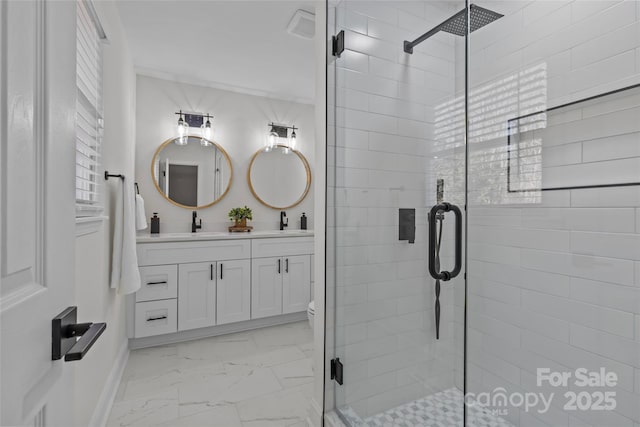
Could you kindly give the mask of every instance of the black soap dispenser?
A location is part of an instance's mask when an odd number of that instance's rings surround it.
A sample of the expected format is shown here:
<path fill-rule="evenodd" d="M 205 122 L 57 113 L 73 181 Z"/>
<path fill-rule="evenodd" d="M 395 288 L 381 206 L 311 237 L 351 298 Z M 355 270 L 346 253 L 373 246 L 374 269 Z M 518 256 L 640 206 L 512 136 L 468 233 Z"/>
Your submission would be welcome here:
<path fill-rule="evenodd" d="M 157 212 L 154 212 L 154 216 L 152 217 L 151 218 L 151 222 L 150 233 L 153 234 L 159 234 L 160 232 L 160 219 L 157 215 Z"/>
<path fill-rule="evenodd" d="M 303 230 L 307 230 L 307 218 L 304 212 L 303 213 L 301 217 L 300 224 L 301 222 L 301 229 Z"/>

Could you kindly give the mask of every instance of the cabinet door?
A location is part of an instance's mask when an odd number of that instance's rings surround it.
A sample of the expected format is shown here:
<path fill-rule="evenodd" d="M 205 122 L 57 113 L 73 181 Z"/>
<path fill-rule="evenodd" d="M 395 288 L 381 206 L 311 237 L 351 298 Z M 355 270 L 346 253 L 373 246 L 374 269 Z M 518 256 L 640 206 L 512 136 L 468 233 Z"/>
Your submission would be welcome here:
<path fill-rule="evenodd" d="M 249 320 L 251 315 L 251 264 L 250 260 L 235 260 L 233 261 L 222 261 L 218 262 L 217 283 L 217 324 L 222 324 L 235 322 Z"/>
<path fill-rule="evenodd" d="M 215 262 L 206 262 L 203 263 L 179 264 L 178 269 L 179 273 L 178 294 L 178 330 L 182 331 L 197 328 L 212 326 L 216 324 L 216 273 L 217 267 Z"/>
<path fill-rule="evenodd" d="M 284 256 L 284 270 L 282 291 L 283 309 L 283 314 L 299 312 L 307 310 L 310 299 L 310 255 Z"/>
<path fill-rule="evenodd" d="M 279 257 L 252 259 L 252 268 L 251 291 L 252 295 L 251 308 L 251 318 L 254 319 L 282 314 L 282 287 L 283 259 Z"/>

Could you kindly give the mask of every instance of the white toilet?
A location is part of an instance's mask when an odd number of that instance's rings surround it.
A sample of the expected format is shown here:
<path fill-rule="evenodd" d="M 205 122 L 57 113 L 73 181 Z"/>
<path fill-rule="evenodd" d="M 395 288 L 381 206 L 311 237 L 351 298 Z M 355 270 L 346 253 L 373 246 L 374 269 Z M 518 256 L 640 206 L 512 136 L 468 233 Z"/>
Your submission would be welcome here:
<path fill-rule="evenodd" d="M 308 306 L 307 313 L 310 326 L 313 331 L 314 325 L 314 320 L 315 310 L 314 301 L 311 301 Z"/>

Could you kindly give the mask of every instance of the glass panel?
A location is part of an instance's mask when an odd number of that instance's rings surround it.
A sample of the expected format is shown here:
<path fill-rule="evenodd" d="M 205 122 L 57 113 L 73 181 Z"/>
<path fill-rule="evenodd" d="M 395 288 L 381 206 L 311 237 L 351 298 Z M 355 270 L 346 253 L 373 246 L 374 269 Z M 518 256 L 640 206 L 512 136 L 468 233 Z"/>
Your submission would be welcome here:
<path fill-rule="evenodd" d="M 640 46 L 640 1 L 513 1 L 485 1 L 480 4 L 506 16 L 471 34 L 469 63 L 468 254 L 467 392 L 470 400 L 489 402 L 487 410 L 502 420 L 497 425 L 534 426 L 638 426 L 640 422 L 640 213 Z M 468 416 L 467 425 L 486 426 L 481 419 Z M 590 373 L 592 383 L 582 381 Z"/>
<path fill-rule="evenodd" d="M 416 46 L 412 54 L 403 52 L 404 40 L 412 41 L 465 8 L 464 1 L 343 1 L 335 8 L 336 33 L 344 29 L 346 50 L 329 67 L 329 113 L 327 279 L 328 311 L 335 307 L 335 316 L 327 315 L 328 359 L 338 357 L 344 368 L 344 385 L 328 381 L 327 403 L 333 401 L 343 421 L 351 425 L 384 425 L 392 418 L 394 425 L 428 425 L 436 423 L 450 427 L 463 425 L 464 269 L 457 277 L 440 283 L 439 336 L 436 327 L 436 281 L 429 275 L 428 213 L 437 202 L 438 180 L 443 180 L 444 193 L 440 201 L 460 206 L 460 217 L 464 212 L 465 192 L 464 37 L 441 31 Z M 434 272 L 454 270 L 456 242 L 454 210 L 434 216 L 434 234 L 441 243 L 439 253 L 440 268 L 433 266 Z M 464 253 L 462 230 L 458 233 L 460 253 Z M 335 110 L 333 115 L 331 97 L 335 96 Z"/>

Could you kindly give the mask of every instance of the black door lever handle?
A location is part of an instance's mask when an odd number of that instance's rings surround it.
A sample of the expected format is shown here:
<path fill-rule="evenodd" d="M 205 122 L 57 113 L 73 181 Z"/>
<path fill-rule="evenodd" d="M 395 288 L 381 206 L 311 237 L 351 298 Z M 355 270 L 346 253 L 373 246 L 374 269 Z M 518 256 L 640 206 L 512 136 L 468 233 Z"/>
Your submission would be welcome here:
<path fill-rule="evenodd" d="M 52 319 L 52 360 L 59 360 L 64 356 L 64 361 L 73 361 L 82 359 L 89 350 L 106 329 L 106 323 L 77 323 L 77 307 L 73 306 L 68 308 Z"/>
<path fill-rule="evenodd" d="M 81 360 L 97 340 L 106 328 L 106 323 L 91 323 L 87 324 L 81 324 L 76 326 L 83 326 L 90 325 L 81 333 L 81 337 L 65 356 L 65 361 L 70 361 Z"/>

